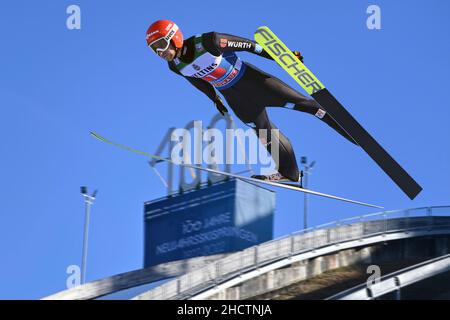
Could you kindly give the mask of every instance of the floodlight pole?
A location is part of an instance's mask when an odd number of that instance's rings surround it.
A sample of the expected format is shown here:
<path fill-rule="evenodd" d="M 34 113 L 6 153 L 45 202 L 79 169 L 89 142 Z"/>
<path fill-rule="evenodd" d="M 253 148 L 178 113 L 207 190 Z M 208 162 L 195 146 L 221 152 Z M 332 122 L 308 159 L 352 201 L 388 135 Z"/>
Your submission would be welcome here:
<path fill-rule="evenodd" d="M 303 187 L 308 190 L 308 179 L 310 172 L 310 170 L 314 167 L 315 163 L 315 161 L 311 162 L 308 166 L 307 161 L 307 157 L 301 157 L 301 162 L 305 169 L 304 170 L 304 182 Z M 307 229 L 308 223 L 307 224 L 308 218 L 307 220 L 308 210 L 308 194 L 304 192 L 304 229 Z"/>
<path fill-rule="evenodd" d="M 81 187 L 81 192 L 83 196 L 85 205 L 85 217 L 84 232 L 83 243 L 82 256 L 81 279 L 81 284 L 84 284 L 86 280 L 86 268 L 87 263 L 88 241 L 90 217 L 91 206 L 93 205 L 97 191 L 97 190 L 91 195 L 87 194 L 87 187 Z"/>

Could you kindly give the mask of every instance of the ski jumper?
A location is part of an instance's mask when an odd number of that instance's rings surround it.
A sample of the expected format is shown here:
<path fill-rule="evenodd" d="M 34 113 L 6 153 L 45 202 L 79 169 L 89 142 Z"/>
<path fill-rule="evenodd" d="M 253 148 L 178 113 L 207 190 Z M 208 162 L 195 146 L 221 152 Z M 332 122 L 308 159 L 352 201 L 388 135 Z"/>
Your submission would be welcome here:
<path fill-rule="evenodd" d="M 181 56 L 168 63 L 170 70 L 184 77 L 193 85 L 204 93 L 213 101 L 218 100 L 216 89 L 221 93 L 238 118 L 247 125 L 254 129 L 258 137 L 260 129 L 267 129 L 267 141 L 261 141 L 271 154 L 271 143 L 276 137 L 271 137 L 270 130 L 278 128 L 270 121 L 265 107 L 282 107 L 304 112 L 314 115 L 326 123 L 351 142 L 355 143 L 351 137 L 327 114 L 315 100 L 309 99 L 292 88 L 277 78 L 240 59 L 234 52 L 239 51 L 247 51 L 272 60 L 268 53 L 263 50 L 261 46 L 251 40 L 227 34 L 209 32 L 186 39 L 181 50 Z M 299 171 L 292 146 L 288 138 L 279 130 L 278 144 L 279 148 L 279 162 L 276 169 L 284 176 L 294 181 L 299 181 Z"/>

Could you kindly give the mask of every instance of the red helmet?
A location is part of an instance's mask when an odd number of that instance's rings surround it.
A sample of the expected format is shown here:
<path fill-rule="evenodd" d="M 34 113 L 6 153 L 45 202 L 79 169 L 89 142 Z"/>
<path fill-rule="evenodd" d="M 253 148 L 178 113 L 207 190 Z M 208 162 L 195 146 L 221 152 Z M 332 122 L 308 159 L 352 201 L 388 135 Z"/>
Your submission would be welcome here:
<path fill-rule="evenodd" d="M 181 31 L 177 25 L 173 22 L 169 20 L 158 20 L 151 25 L 147 30 L 146 39 L 148 46 L 156 52 L 161 51 L 165 51 L 169 46 L 171 40 L 176 48 L 182 48 L 183 44 L 183 36 Z"/>

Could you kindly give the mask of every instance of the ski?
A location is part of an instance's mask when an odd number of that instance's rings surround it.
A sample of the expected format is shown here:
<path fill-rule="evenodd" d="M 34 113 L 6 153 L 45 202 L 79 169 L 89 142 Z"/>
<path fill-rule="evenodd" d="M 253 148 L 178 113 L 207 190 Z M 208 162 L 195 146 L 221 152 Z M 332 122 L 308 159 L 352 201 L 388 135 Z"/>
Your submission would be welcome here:
<path fill-rule="evenodd" d="M 318 79 L 292 52 L 268 27 L 262 26 L 254 34 L 255 41 L 264 48 L 269 55 L 309 94 L 322 106 L 325 110 L 354 140 L 403 191 L 412 201 L 423 189 L 386 151 L 356 120 L 345 108 L 325 87 Z"/>
<path fill-rule="evenodd" d="M 293 184 L 286 184 L 263 180 L 253 178 L 240 175 L 203 167 L 185 163 L 178 163 L 168 158 L 166 158 L 155 155 L 133 148 L 112 141 L 106 138 L 95 132 L 90 132 L 91 136 L 101 141 L 122 149 L 138 154 L 154 159 L 158 161 L 162 161 L 185 167 L 204 171 L 216 174 L 223 175 L 255 183 L 269 185 L 275 187 L 301 192 L 342 201 L 369 207 L 383 209 L 383 207 L 375 205 L 357 201 L 323 193 L 318 192 L 311 190 L 302 188 Z"/>

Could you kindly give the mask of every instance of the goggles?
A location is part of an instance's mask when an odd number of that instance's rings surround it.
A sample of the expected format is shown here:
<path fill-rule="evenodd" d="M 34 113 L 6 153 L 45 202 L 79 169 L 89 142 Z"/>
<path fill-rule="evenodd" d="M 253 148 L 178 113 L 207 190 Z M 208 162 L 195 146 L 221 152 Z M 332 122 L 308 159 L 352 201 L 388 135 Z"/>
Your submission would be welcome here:
<path fill-rule="evenodd" d="M 160 38 L 150 44 L 149 46 L 155 53 L 159 55 L 161 53 L 165 51 L 169 48 L 170 44 L 170 40 L 168 41 L 164 38 Z"/>
<path fill-rule="evenodd" d="M 178 27 L 174 24 L 166 36 L 161 38 L 157 39 L 148 45 L 157 55 L 159 55 L 168 49 L 170 45 L 170 41 L 176 33 L 178 31 Z"/>

